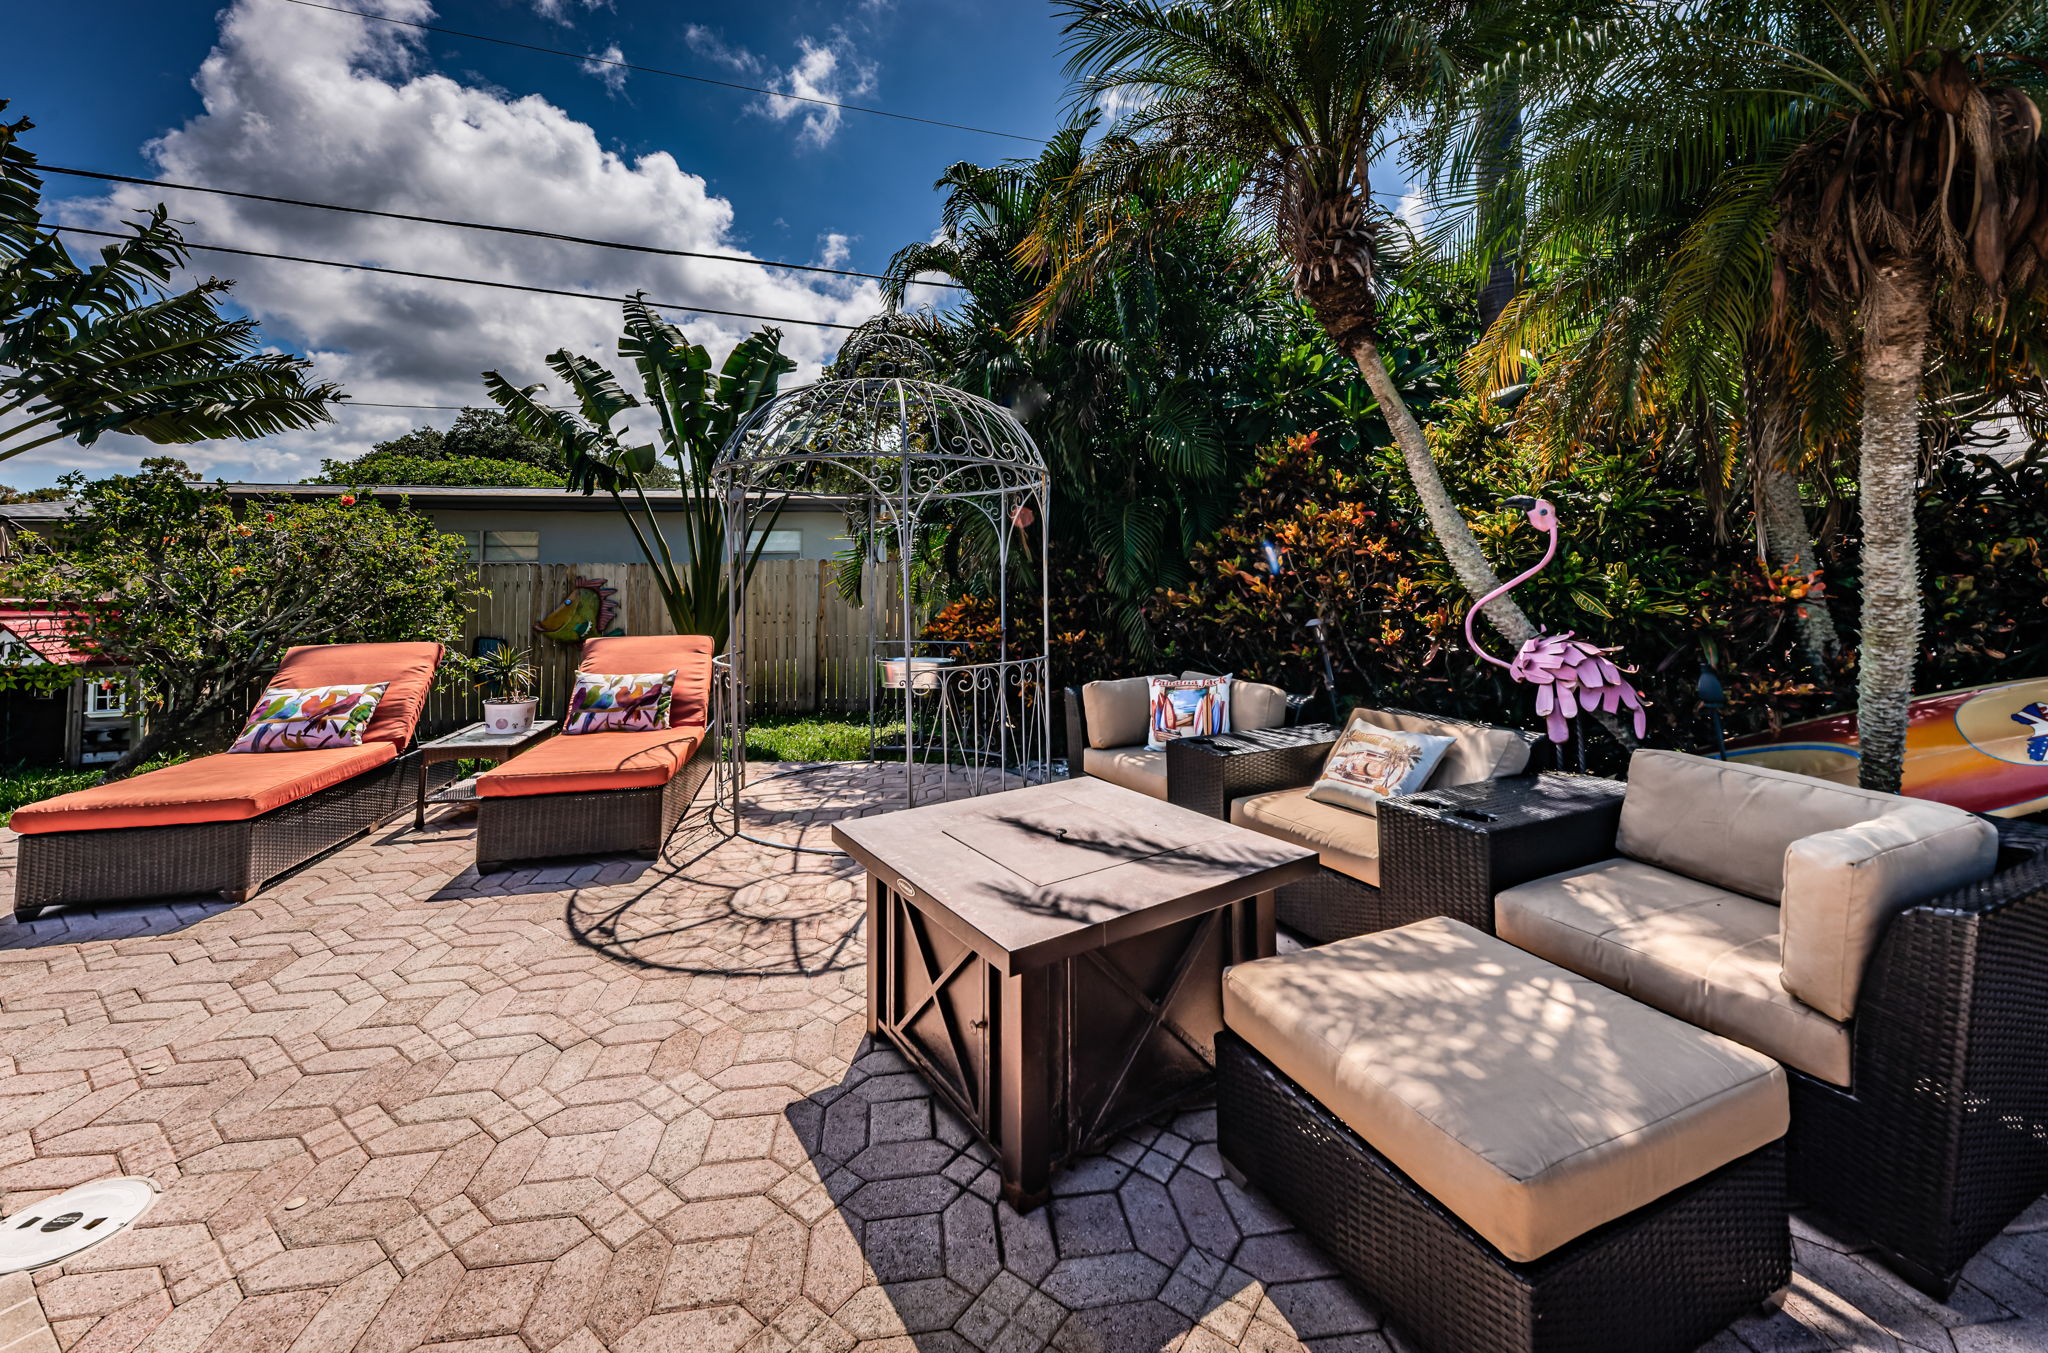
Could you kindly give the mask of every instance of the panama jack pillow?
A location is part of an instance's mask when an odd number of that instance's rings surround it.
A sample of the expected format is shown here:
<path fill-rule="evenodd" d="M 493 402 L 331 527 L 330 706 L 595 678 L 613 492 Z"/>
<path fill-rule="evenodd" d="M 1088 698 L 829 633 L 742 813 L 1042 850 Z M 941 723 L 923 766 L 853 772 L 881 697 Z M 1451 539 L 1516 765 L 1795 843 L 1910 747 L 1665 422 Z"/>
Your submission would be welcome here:
<path fill-rule="evenodd" d="M 239 753 L 311 750 L 359 745 L 389 683 L 363 685 L 334 685 L 303 689 L 273 687 L 265 690 L 229 751 Z"/>
<path fill-rule="evenodd" d="M 571 735 L 604 732 L 654 731 L 669 726 L 671 697 L 676 671 L 662 673 L 611 675 L 578 672 L 562 732 Z"/>
<path fill-rule="evenodd" d="M 1313 800 L 1375 815 L 1380 799 L 1408 794 L 1421 789 L 1455 739 L 1451 737 L 1389 729 L 1355 718 L 1340 735 L 1307 797 Z"/>
<path fill-rule="evenodd" d="M 1229 730 L 1229 699 L 1231 677 L 1192 679 L 1148 678 L 1148 690 L 1150 707 L 1147 744 L 1148 749 L 1162 750 L 1167 742 L 1180 737 L 1212 736 Z"/>

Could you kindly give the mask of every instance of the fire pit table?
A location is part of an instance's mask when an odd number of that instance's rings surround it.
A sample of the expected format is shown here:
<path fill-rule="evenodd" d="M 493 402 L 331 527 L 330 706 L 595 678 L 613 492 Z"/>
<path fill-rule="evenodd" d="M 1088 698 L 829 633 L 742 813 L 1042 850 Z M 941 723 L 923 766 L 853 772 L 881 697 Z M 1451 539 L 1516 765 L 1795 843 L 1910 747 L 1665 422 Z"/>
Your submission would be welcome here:
<path fill-rule="evenodd" d="M 1274 953 L 1273 890 L 1313 872 L 1314 852 L 1086 777 L 837 823 L 833 839 L 867 869 L 869 1030 L 897 1046 L 998 1153 L 1005 1199 L 1022 1212 L 1044 1203 L 1053 1167 L 1103 1145 L 1129 1124 L 1210 1083 L 1221 1016 L 1220 976 L 1225 965 Z"/>

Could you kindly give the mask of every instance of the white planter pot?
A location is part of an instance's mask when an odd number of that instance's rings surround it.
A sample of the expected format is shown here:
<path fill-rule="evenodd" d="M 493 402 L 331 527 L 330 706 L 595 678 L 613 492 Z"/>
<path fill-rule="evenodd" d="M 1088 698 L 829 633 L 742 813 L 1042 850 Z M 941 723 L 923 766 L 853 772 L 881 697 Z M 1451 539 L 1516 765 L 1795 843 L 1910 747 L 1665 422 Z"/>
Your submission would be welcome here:
<path fill-rule="evenodd" d="M 538 700 L 527 699 L 516 701 L 501 701 L 487 700 L 483 702 L 484 722 L 491 733 L 514 733 L 527 731 L 534 723 Z"/>

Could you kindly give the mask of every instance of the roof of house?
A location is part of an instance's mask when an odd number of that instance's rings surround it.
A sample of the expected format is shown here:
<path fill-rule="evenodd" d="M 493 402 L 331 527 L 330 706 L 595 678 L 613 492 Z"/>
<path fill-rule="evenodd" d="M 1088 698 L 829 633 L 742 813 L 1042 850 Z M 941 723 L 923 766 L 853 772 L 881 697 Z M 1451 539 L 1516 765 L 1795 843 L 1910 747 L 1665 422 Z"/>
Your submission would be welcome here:
<path fill-rule="evenodd" d="M 316 499 L 358 493 L 385 500 L 405 499 L 413 507 L 431 510 L 527 510 L 581 512 L 609 512 L 617 509 L 609 495 L 576 493 L 555 488 L 475 486 L 380 486 L 360 489 L 338 484 L 235 483 L 224 484 L 231 497 Z M 0 504 L 0 519 L 25 524 L 63 520 L 71 512 L 71 500 Z M 792 495 L 783 506 L 784 511 L 842 511 L 850 500 L 845 495 Z M 688 507 L 689 495 L 680 490 L 647 490 L 645 497 L 656 512 L 680 511 Z M 755 494 L 763 500 L 781 495 Z"/>
<path fill-rule="evenodd" d="M 76 646 L 78 613 L 43 609 L 0 607 L 0 629 L 10 633 L 39 657 L 52 665 L 89 666 L 99 660 L 93 654 Z"/>

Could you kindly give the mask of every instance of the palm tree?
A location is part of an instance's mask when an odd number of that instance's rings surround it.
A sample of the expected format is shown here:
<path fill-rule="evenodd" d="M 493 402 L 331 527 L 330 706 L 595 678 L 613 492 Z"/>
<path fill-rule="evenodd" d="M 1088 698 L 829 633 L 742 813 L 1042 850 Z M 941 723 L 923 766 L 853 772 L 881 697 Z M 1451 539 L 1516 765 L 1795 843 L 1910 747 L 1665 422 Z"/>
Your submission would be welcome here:
<path fill-rule="evenodd" d="M 1333 343 L 1360 371 L 1381 408 L 1440 547 L 1463 586 L 1475 597 L 1497 588 L 1499 579 L 1446 489 L 1422 428 L 1409 409 L 1384 360 L 1377 327 L 1379 262 L 1393 221 L 1373 206 L 1369 166 L 1401 119 L 1441 108 L 1476 62 L 1502 46 L 1495 29 L 1548 22 L 1545 4 L 1504 5 L 1418 0 L 1060 0 L 1068 19 L 1069 66 L 1078 99 L 1131 106 L 1120 126 L 1144 155 L 1233 169 L 1215 178 L 1244 195 L 1276 240 L 1295 287 Z M 1487 606 L 1488 619 L 1517 645 L 1536 632 L 1519 608 L 1504 598 Z M 1047 239 L 1041 247 L 1057 257 L 1061 242 Z"/>
<path fill-rule="evenodd" d="M 1707 0 L 1644 23 L 1611 26 L 1573 51 L 1555 48 L 1578 81 L 1561 96 L 1567 107 L 1618 110 L 1583 148 L 1580 162 L 1623 159 L 1650 146 L 1671 148 L 1661 162 L 1707 189 L 1705 211 L 1690 228 L 1676 268 L 1680 285 L 1705 285 L 1710 295 L 1765 294 L 1765 322 L 1785 342 L 1811 317 L 1855 374 L 1862 547 L 1858 715 L 1863 785 L 1897 790 L 1922 621 L 1914 506 L 1923 453 L 1921 425 L 1933 339 L 1962 352 L 1988 346 L 2019 321 L 2037 324 L 2048 284 L 2048 155 L 2041 136 L 2041 103 L 2048 86 L 2037 52 L 2048 29 L 2048 0 L 1954 0 L 1942 5 L 1870 0 L 1852 7 L 1825 0 Z M 1729 267 L 1762 269 L 1763 286 L 1715 292 L 1706 280 Z"/>
<path fill-rule="evenodd" d="M 1216 527 L 1229 503 L 1228 484 L 1247 461 L 1252 439 L 1239 434 L 1247 374 L 1300 323 L 1258 242 L 1247 238 L 1225 195 L 1171 173 L 1155 175 L 1118 199 L 1118 210 L 1146 234 L 1152 248 L 1121 253 L 1091 279 L 1097 284 L 1042 326 L 1027 320 L 1053 273 L 1025 247 L 1089 159 L 1085 141 L 1098 120 L 1089 114 L 1062 129 L 1038 157 L 993 166 L 956 163 L 936 183 L 946 194 L 940 236 L 905 247 L 890 262 L 884 296 L 900 305 L 917 276 L 936 273 L 962 284 L 962 301 L 943 316 L 946 378 L 1012 408 L 1039 444 L 1053 472 L 1055 549 L 1097 581 L 1093 590 L 1136 657 L 1148 655 L 1153 642 L 1143 607 L 1159 588 L 1182 582 L 1193 546 Z M 1076 236 L 1084 248 L 1096 239 L 1085 227 Z"/>
<path fill-rule="evenodd" d="M 217 307 L 231 283 L 213 278 L 181 293 L 169 289 L 170 280 L 187 261 L 187 250 L 161 204 L 127 229 L 131 233 L 102 249 L 97 264 L 80 264 L 40 219 L 41 176 L 19 138 L 33 125 L 25 120 L 0 125 L 0 461 L 70 436 L 88 446 L 107 433 L 130 433 L 160 444 L 183 444 L 218 438 L 251 438 L 326 422 L 339 386 L 308 381 L 309 362 L 296 356 L 264 351 L 255 320 L 222 316 Z"/>

